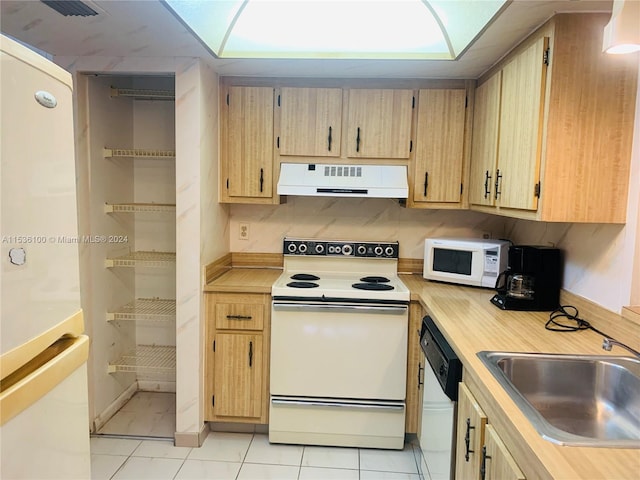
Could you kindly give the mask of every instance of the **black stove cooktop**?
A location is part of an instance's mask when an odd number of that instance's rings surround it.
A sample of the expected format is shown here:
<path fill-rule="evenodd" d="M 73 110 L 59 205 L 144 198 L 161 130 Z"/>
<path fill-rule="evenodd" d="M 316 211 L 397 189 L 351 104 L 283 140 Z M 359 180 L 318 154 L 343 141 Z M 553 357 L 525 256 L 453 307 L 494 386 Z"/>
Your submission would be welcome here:
<path fill-rule="evenodd" d="M 360 277 L 360 282 L 371 283 L 386 283 L 390 282 L 390 279 L 386 277 L 380 276 L 366 276 L 361 278 Z"/>
<path fill-rule="evenodd" d="M 315 281 L 320 279 L 320 277 L 316 276 L 317 275 L 302 273 L 298 273 L 300 274 L 295 274 L 290 277 L 292 280 L 307 281 Z"/>
<path fill-rule="evenodd" d="M 314 288 L 320 286 L 316 283 L 315 283 L 307 281 L 296 281 L 287 283 L 288 288 L 289 287 L 296 288 Z"/>
<path fill-rule="evenodd" d="M 392 290 L 395 288 L 392 286 L 384 283 L 366 282 L 356 283 L 352 284 L 352 287 L 358 289 L 362 290 L 377 291 L 385 291 Z"/>

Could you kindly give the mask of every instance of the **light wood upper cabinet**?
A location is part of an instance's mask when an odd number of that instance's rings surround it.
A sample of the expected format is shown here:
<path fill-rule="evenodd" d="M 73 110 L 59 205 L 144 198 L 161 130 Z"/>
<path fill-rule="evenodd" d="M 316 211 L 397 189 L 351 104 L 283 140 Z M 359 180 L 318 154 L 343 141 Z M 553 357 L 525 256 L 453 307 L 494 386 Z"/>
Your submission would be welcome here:
<path fill-rule="evenodd" d="M 283 87 L 280 92 L 278 107 L 280 111 L 280 122 L 279 153 L 283 156 L 307 156 L 340 157 L 342 118 L 342 88 L 305 88 Z"/>
<path fill-rule="evenodd" d="M 535 192 L 539 177 L 541 145 L 542 141 L 541 134 L 546 76 L 545 54 L 549 38 L 543 37 L 536 41 L 502 68 L 502 89 L 500 119 L 500 137 L 495 185 L 498 190 L 493 194 L 498 204 L 517 209 L 536 210 L 538 197 Z"/>
<path fill-rule="evenodd" d="M 350 89 L 348 96 L 348 124 L 346 138 L 347 157 L 356 158 L 409 159 L 411 150 L 411 137 L 413 98 L 413 91 L 404 89 Z"/>
<path fill-rule="evenodd" d="M 416 149 L 413 164 L 413 202 L 424 202 L 460 203 L 462 192 L 462 180 L 464 156 L 466 105 L 466 89 L 424 89 L 419 91 L 417 119 Z"/>
<path fill-rule="evenodd" d="M 274 125 L 273 121 L 274 91 L 273 87 L 258 87 L 230 86 L 223 90 L 221 132 L 222 144 L 220 201 L 225 202 L 254 203 L 270 203 L 274 202 L 273 187 L 273 137 Z"/>
<path fill-rule="evenodd" d="M 477 88 L 475 92 L 475 111 L 474 115 L 471 154 L 471 163 L 469 189 L 469 204 L 494 206 L 495 198 L 494 179 L 496 174 L 498 147 L 500 111 L 501 79 L 503 72 L 499 71 Z"/>
<path fill-rule="evenodd" d="M 608 14 L 558 14 L 514 50 L 509 56 L 480 79 L 476 98 L 471 160 L 469 202 L 472 209 L 520 218 L 553 222 L 625 223 L 638 74 L 637 60 L 603 54 L 601 50 L 603 29 L 608 20 Z"/>

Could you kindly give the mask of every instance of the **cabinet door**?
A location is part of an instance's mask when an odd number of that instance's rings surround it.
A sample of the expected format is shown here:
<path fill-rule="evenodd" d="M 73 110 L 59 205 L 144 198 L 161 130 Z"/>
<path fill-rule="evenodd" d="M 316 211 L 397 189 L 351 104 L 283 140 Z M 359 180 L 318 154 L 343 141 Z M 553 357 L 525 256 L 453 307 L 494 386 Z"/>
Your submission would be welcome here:
<path fill-rule="evenodd" d="M 347 141 L 347 156 L 357 158 L 389 158 L 408 159 L 410 155 L 413 97 L 413 90 L 381 89 L 350 89 L 349 94 Z"/>
<path fill-rule="evenodd" d="M 236 197 L 272 198 L 273 140 L 273 87 L 247 87 L 233 86 L 228 88 L 227 105 L 227 127 L 226 131 L 227 143 L 225 163 L 227 175 L 226 182 L 227 195 L 231 200 Z"/>
<path fill-rule="evenodd" d="M 262 334 L 224 333 L 219 333 L 215 336 L 214 395 L 213 409 L 216 416 L 251 417 L 260 417 L 262 412 Z"/>
<path fill-rule="evenodd" d="M 460 202 L 464 145 L 466 90 L 460 89 L 428 89 L 419 91 L 416 149 L 414 164 L 414 178 L 413 199 L 417 202 L 441 202 L 456 203 Z"/>
<path fill-rule="evenodd" d="M 499 71 L 476 89 L 471 154 L 470 182 L 469 187 L 469 203 L 479 205 L 494 205 L 495 196 L 494 183 L 494 178 L 496 171 L 499 133 L 500 95 L 502 72 Z"/>
<path fill-rule="evenodd" d="M 342 124 L 342 89 L 336 88 L 295 88 L 283 87 L 281 91 L 278 105 L 281 110 L 279 148 L 280 155 L 310 156 L 339 157 L 340 153 L 341 130 Z"/>
<path fill-rule="evenodd" d="M 419 302 L 411 302 L 409 308 L 409 320 L 408 347 L 407 352 L 408 356 L 406 388 L 406 412 L 405 427 L 406 433 L 419 433 L 419 428 L 421 421 L 423 390 L 425 359 L 424 355 L 420 346 L 420 331 L 422 324 L 422 319 L 425 313 Z"/>
<path fill-rule="evenodd" d="M 487 425 L 485 431 L 485 444 L 482 451 L 481 472 L 481 478 L 484 480 L 525 480 L 524 475 L 519 468 L 504 444 L 491 425 Z"/>
<path fill-rule="evenodd" d="M 487 418 L 474 397 L 464 383 L 459 383 L 458 411 L 457 416 L 456 459 L 455 463 L 456 473 L 456 478 L 467 479 L 479 479 L 480 475 L 480 464 L 482 456 L 482 447 L 484 443 L 485 427 L 487 423 Z"/>
<path fill-rule="evenodd" d="M 539 180 L 542 139 L 542 128 L 546 71 L 544 55 L 548 42 L 548 37 L 543 37 L 519 54 L 502 69 L 502 92 L 500 122 L 500 136 L 498 152 L 498 162 L 496 203 L 505 207 L 527 210 L 537 210 L 538 199 L 535 192 L 535 187 Z"/>

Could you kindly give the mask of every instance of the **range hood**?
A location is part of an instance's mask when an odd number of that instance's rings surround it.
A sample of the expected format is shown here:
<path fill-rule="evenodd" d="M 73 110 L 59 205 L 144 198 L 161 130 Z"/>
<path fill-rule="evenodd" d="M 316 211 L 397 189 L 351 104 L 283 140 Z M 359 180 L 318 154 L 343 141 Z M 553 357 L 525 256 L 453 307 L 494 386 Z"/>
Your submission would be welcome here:
<path fill-rule="evenodd" d="M 282 163 L 280 167 L 280 174 L 277 189 L 277 195 L 320 196 L 349 197 L 390 198 L 408 198 L 407 167 L 399 165 L 339 165 L 311 163 Z"/>

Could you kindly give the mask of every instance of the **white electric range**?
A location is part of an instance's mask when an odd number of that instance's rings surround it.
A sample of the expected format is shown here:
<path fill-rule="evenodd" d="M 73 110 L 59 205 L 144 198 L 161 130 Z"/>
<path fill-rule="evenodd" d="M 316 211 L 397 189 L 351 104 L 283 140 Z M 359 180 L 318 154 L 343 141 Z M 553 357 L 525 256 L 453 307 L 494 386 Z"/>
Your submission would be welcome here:
<path fill-rule="evenodd" d="M 403 449 L 404 441 L 409 290 L 397 276 L 398 242 L 357 242 L 284 238 L 284 271 L 272 287 L 272 294 L 269 438 L 270 442 Z"/>

